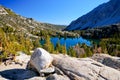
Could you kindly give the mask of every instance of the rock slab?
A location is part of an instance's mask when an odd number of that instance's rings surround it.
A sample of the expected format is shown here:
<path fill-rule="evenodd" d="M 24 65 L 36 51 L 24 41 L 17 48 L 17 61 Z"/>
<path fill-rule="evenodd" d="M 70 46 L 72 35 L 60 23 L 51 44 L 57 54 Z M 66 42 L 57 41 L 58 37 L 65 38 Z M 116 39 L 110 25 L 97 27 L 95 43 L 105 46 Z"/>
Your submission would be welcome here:
<path fill-rule="evenodd" d="M 107 66 L 111 67 L 120 71 L 120 58 L 118 57 L 114 57 L 107 54 L 94 54 L 92 57 L 92 59 L 101 63 Z"/>
<path fill-rule="evenodd" d="M 120 80 L 120 71 L 117 70 L 113 68 L 108 67 L 104 65 L 89 58 L 72 58 L 68 56 L 60 55 L 52 55 L 54 59 L 53 64 L 53 65 L 57 67 L 61 70 L 72 80 Z"/>

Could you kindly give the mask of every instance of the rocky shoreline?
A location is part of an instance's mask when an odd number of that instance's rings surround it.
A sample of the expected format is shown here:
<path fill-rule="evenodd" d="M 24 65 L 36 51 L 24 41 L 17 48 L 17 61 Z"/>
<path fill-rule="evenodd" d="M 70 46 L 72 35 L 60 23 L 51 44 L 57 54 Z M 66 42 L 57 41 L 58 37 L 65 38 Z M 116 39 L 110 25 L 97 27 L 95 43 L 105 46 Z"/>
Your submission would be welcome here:
<path fill-rule="evenodd" d="M 17 56 L 15 60 L 17 62 L 13 62 L 10 64 L 6 66 L 3 62 L 0 66 L 0 80 L 120 80 L 120 58 L 118 57 L 113 57 L 106 54 L 96 54 L 91 57 L 93 58 L 79 58 L 69 57 L 68 55 L 58 54 L 49 54 L 48 52 L 41 48 L 37 48 L 31 56 L 31 57 L 22 53 L 18 56 Z"/>

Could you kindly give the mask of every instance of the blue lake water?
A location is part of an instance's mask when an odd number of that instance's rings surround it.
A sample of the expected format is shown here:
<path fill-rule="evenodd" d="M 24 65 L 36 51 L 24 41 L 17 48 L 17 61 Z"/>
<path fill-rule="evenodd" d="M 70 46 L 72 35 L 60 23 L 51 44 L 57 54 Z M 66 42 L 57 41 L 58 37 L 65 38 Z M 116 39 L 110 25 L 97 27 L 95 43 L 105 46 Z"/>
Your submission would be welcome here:
<path fill-rule="evenodd" d="M 81 37 L 77 38 L 65 38 L 67 39 L 63 38 L 60 38 L 60 39 L 57 37 L 53 37 L 52 36 L 51 41 L 54 45 L 55 46 L 58 41 L 59 41 L 61 45 L 64 45 L 65 44 L 67 48 L 72 47 L 70 46 L 74 46 L 79 43 L 81 44 L 85 43 L 87 46 L 91 46 L 92 45 L 90 41 L 90 40 L 85 39 Z"/>

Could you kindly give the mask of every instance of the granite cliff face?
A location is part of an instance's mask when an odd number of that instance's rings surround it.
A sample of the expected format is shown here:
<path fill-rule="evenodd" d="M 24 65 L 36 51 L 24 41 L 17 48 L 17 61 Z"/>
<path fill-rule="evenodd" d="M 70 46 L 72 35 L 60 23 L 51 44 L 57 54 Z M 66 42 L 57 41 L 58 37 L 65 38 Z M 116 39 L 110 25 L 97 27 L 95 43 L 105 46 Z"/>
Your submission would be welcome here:
<path fill-rule="evenodd" d="M 81 30 L 93 28 L 103 26 L 114 24 L 120 23 L 120 7 L 119 3 L 120 5 L 120 0 L 110 0 L 109 2 L 105 3 L 102 4 L 94 9 L 90 12 L 85 15 L 82 16 L 76 20 L 71 22 L 71 24 L 64 30 Z"/>

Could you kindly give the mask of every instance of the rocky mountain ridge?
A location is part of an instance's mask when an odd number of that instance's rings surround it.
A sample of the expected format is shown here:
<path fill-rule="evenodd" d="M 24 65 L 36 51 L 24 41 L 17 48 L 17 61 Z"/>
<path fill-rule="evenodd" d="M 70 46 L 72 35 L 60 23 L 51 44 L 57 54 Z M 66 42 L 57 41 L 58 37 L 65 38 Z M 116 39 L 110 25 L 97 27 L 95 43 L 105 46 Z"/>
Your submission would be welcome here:
<path fill-rule="evenodd" d="M 32 18 L 27 18 L 22 16 L 15 13 L 10 9 L 6 8 L 2 6 L 0 6 L 0 27 L 8 26 L 14 28 L 16 30 L 18 31 L 16 32 L 23 32 L 29 34 L 31 34 L 32 31 L 38 32 L 42 30 L 47 30 L 45 31 L 50 30 L 56 32 L 58 32 L 62 30 L 62 29 L 66 27 L 63 25 L 58 25 L 46 23 L 43 23 L 36 21 Z"/>
<path fill-rule="evenodd" d="M 110 0 L 109 2 L 105 3 L 102 4 L 91 11 L 85 15 L 84 15 L 80 17 L 76 20 L 71 22 L 71 24 L 64 30 L 81 30 L 93 28 L 100 27 L 108 25 L 120 23 L 120 4 L 119 6 L 120 0 Z"/>

